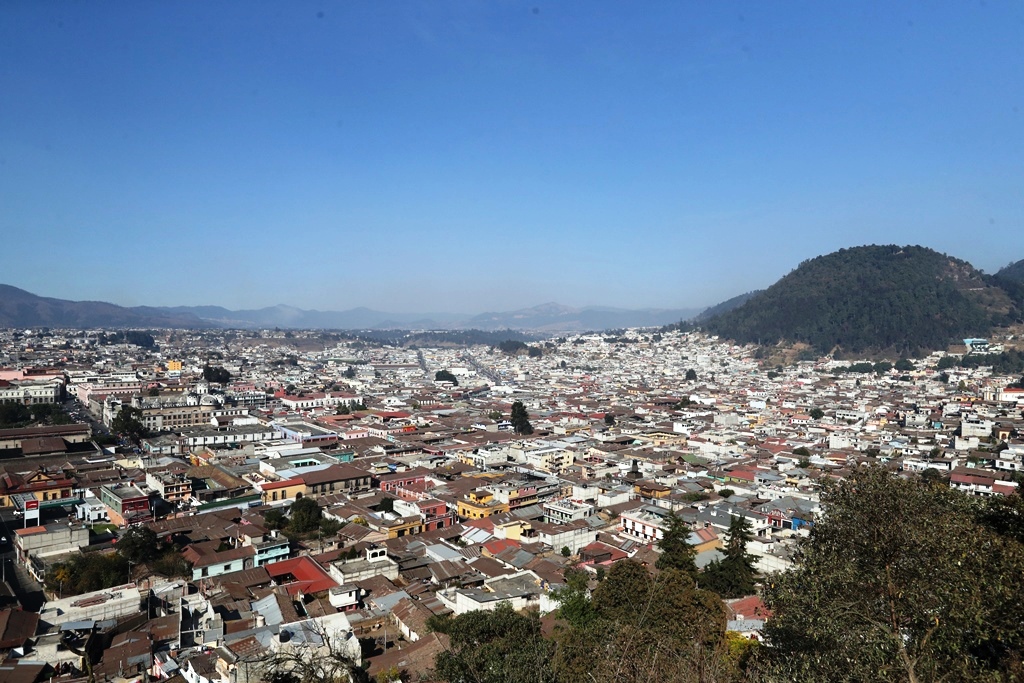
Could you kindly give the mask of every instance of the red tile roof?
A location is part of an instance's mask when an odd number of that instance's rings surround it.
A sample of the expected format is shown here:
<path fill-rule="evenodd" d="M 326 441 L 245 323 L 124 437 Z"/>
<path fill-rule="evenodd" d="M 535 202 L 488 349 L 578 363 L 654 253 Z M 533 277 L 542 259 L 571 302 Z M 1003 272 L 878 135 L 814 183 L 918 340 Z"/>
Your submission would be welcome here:
<path fill-rule="evenodd" d="M 282 584 L 291 596 L 300 593 L 309 594 L 327 590 L 339 585 L 318 563 L 308 556 L 299 556 L 301 557 L 271 563 L 264 566 L 271 578 L 279 581 L 284 577 L 293 577 L 293 581 Z"/>

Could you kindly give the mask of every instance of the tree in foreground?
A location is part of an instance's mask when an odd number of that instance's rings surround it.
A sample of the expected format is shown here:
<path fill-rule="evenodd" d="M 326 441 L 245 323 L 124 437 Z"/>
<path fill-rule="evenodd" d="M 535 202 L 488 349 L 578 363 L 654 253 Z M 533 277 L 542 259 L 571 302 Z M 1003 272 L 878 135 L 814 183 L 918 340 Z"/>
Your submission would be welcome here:
<path fill-rule="evenodd" d="M 471 611 L 456 617 L 431 617 L 428 623 L 433 631 L 448 635 L 449 647 L 435 658 L 435 674 L 438 680 L 462 683 L 553 683 L 557 680 L 550 664 L 555 645 L 542 636 L 539 617 L 534 613 L 518 614 L 505 602 L 492 611 Z"/>
<path fill-rule="evenodd" d="M 450 646 L 435 659 L 434 679 L 451 683 L 549 683 L 725 683 L 741 680 L 725 631 L 726 617 L 723 602 L 713 593 L 698 589 L 690 575 L 670 568 L 654 574 L 633 559 L 615 563 L 590 597 L 587 590 L 588 576 L 585 570 L 569 569 L 565 575 L 565 586 L 553 593 L 559 604 L 554 634 L 546 639 L 541 633 L 539 618 L 532 612 L 521 614 L 502 604 L 494 612 L 474 611 L 455 617 L 434 617 L 429 622 L 434 631 L 448 635 Z"/>
<path fill-rule="evenodd" d="M 552 663 L 561 683 L 611 683 L 649 681 L 676 683 L 725 682 L 733 679 L 734 670 L 728 658 L 728 647 L 725 637 L 725 609 L 717 595 L 697 588 L 689 574 L 671 568 L 660 571 L 655 577 L 643 565 L 631 560 L 624 560 L 615 564 L 594 592 L 590 611 L 584 611 L 576 604 L 573 614 L 585 616 L 557 635 L 558 646 Z"/>
<path fill-rule="evenodd" d="M 359 655 L 358 642 L 345 631 L 332 628 L 325 620 L 309 620 L 298 625 L 290 624 L 286 630 L 293 629 L 288 640 L 272 647 L 256 664 L 263 670 L 262 680 L 268 683 L 369 683 L 369 678 L 365 670 L 359 666 L 357 659 Z"/>
<path fill-rule="evenodd" d="M 766 624 L 766 665 L 779 680 L 879 681 L 977 681 L 1018 680 L 1022 673 L 1020 654 L 1024 649 L 1024 623 L 1021 619 L 1024 591 L 1024 551 L 1012 533 L 1005 533 L 1007 516 L 955 491 L 904 480 L 880 468 L 859 470 L 843 482 L 826 487 L 821 499 L 826 513 L 802 544 L 796 568 L 767 582 L 764 598 L 773 615 Z"/>

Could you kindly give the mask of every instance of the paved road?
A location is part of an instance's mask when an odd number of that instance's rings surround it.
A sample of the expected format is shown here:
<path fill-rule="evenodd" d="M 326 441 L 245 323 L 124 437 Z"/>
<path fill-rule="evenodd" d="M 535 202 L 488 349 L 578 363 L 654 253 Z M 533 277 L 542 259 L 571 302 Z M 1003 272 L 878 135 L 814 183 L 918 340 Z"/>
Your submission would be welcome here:
<path fill-rule="evenodd" d="M 0 576 L 7 581 L 23 606 L 30 611 L 39 611 L 45 601 L 41 586 L 34 580 L 24 567 L 17 563 L 13 542 L 13 529 L 22 527 L 23 521 L 14 517 L 13 511 L 6 510 L 0 513 L 0 535 L 6 537 L 7 543 L 0 547 Z"/>
<path fill-rule="evenodd" d="M 72 416 L 72 419 L 82 422 L 87 422 L 92 428 L 94 435 L 104 435 L 109 434 L 109 429 L 98 420 L 75 398 L 69 398 L 64 401 L 63 406 L 66 412 L 71 416 L 72 411 L 77 409 L 79 413 L 78 417 Z"/>

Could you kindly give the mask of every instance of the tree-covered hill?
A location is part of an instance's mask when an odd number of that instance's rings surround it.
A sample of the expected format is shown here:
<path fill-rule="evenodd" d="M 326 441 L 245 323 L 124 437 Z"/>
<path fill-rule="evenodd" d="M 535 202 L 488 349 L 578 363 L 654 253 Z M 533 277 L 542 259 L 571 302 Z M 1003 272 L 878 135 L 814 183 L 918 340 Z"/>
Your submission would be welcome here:
<path fill-rule="evenodd" d="M 1000 270 L 996 273 L 996 277 L 1001 279 L 1012 280 L 1020 282 L 1024 282 L 1024 259 L 1010 264 Z"/>
<path fill-rule="evenodd" d="M 874 245 L 845 249 L 807 261 L 767 289 L 750 298 L 745 304 L 703 322 L 705 330 L 744 343 L 804 342 L 824 353 L 835 352 L 860 353 L 884 350 L 906 353 L 942 348 L 960 338 L 987 335 L 993 325 L 1007 324 L 1021 320 L 1020 299 L 1007 293 L 996 278 L 987 277 L 967 263 L 921 246 Z"/>

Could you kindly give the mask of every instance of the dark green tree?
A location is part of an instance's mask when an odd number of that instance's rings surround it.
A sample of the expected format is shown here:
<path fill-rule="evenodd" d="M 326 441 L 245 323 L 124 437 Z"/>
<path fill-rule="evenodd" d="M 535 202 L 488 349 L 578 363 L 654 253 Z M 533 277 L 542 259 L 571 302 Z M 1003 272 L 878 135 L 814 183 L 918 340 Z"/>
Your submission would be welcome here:
<path fill-rule="evenodd" d="M 1011 539 L 1024 545 L 1024 499 L 1019 492 L 1006 496 L 992 496 L 984 500 L 978 511 L 978 520 L 986 528 L 1005 538 Z"/>
<path fill-rule="evenodd" d="M 129 560 L 117 552 L 94 552 L 86 554 L 75 555 L 64 561 L 55 563 L 49 566 L 45 578 L 45 583 L 48 588 L 65 596 L 100 590 L 127 583 L 129 579 Z"/>
<path fill-rule="evenodd" d="M 663 537 L 657 543 L 658 547 L 661 552 L 656 562 L 656 567 L 661 570 L 668 569 L 675 569 L 692 577 L 697 575 L 695 560 L 696 553 L 694 548 L 689 544 L 688 539 L 691 532 L 689 527 L 683 519 L 674 514 L 670 514 L 665 520 Z"/>
<path fill-rule="evenodd" d="M 752 538 L 751 524 L 744 516 L 732 516 L 729 529 L 726 534 L 723 552 L 725 556 L 720 560 L 713 562 L 706 567 L 701 576 L 700 581 L 701 586 L 718 594 L 724 598 L 737 598 L 752 594 L 755 589 L 755 560 L 746 550 L 747 544 Z"/>
<path fill-rule="evenodd" d="M 31 423 L 33 415 L 29 408 L 22 404 L 13 402 L 0 402 L 0 428 L 13 428 L 25 426 Z"/>
<path fill-rule="evenodd" d="M 974 681 L 1011 680 L 1020 674 L 1019 654 L 1024 650 L 1024 623 L 1020 618 L 1024 588 L 1024 552 L 1019 542 L 978 522 L 976 501 L 955 491 L 900 478 L 881 468 L 858 469 L 838 485 L 826 483 L 821 502 L 826 513 L 801 546 L 796 569 L 771 578 L 763 596 L 773 614 L 766 627 L 768 665 L 779 680 L 890 681 Z"/>
<path fill-rule="evenodd" d="M 930 467 L 922 471 L 920 475 L 921 481 L 925 483 L 944 486 L 948 484 L 944 480 L 941 472 L 935 468 Z"/>
<path fill-rule="evenodd" d="M 322 512 L 320 507 L 315 500 L 305 497 L 295 501 L 290 507 L 289 512 L 288 530 L 298 533 L 307 533 L 316 530 L 319 526 L 322 516 Z"/>
<path fill-rule="evenodd" d="M 521 401 L 517 401 L 512 404 L 510 421 L 516 434 L 523 435 L 529 435 L 533 433 L 533 428 L 529 420 L 529 415 L 524 405 Z"/>
<path fill-rule="evenodd" d="M 652 576 L 645 567 L 632 560 L 625 560 L 615 564 L 593 594 L 593 617 L 582 627 L 573 627 L 559 635 L 554 667 L 563 683 L 611 683 L 648 681 L 685 682 L 728 680 L 725 641 L 725 611 L 721 600 L 713 593 L 697 589 L 691 577 L 675 569 L 665 569 Z"/>
<path fill-rule="evenodd" d="M 593 604 L 590 599 L 588 588 L 589 573 L 585 570 L 573 568 L 568 568 L 565 572 L 565 586 L 554 591 L 552 596 L 559 602 L 559 616 L 574 627 L 581 628 L 586 627 L 595 619 L 596 615 Z"/>
<path fill-rule="evenodd" d="M 688 369 L 685 375 L 685 381 L 697 381 L 697 375 L 694 369 Z"/>
<path fill-rule="evenodd" d="M 498 346 L 499 350 L 508 355 L 518 355 L 524 352 L 528 352 L 528 347 L 524 342 L 516 340 L 507 340 L 499 343 Z"/>
<path fill-rule="evenodd" d="M 435 381 L 446 381 L 451 383 L 455 386 L 458 386 L 458 380 L 456 376 L 448 370 L 440 370 L 435 373 Z"/>
<path fill-rule="evenodd" d="M 123 435 L 127 438 L 136 443 L 140 442 L 142 438 L 148 437 L 148 431 L 142 421 L 143 414 L 141 410 L 130 406 L 123 405 L 118 414 L 111 422 L 111 431 L 117 434 Z"/>
<path fill-rule="evenodd" d="M 227 370 L 222 367 L 214 367 L 206 364 L 203 369 L 203 377 L 207 382 L 218 383 L 226 383 L 230 381 L 231 375 Z"/>
<path fill-rule="evenodd" d="M 609 426 L 615 425 L 615 419 L 614 415 L 610 412 L 606 412 L 604 416 L 604 423 Z"/>
<path fill-rule="evenodd" d="M 430 617 L 427 625 L 434 631 L 448 636 L 450 646 L 435 658 L 435 675 L 438 680 L 453 683 L 553 683 L 557 680 L 551 666 L 554 644 L 543 637 L 539 619 L 536 613 L 517 614 L 506 602 L 491 611 L 473 611 L 454 617 Z"/>
<path fill-rule="evenodd" d="M 149 562 L 157 558 L 160 554 L 161 546 L 155 532 L 147 526 L 140 526 L 127 529 L 118 539 L 116 544 L 117 552 L 127 560 L 133 563 Z"/>
<path fill-rule="evenodd" d="M 288 520 L 283 511 L 279 508 L 272 508 L 263 512 L 264 523 L 268 529 L 273 530 L 278 529 L 282 529 L 287 525 Z"/>
<path fill-rule="evenodd" d="M 809 414 L 811 418 L 816 421 L 822 419 L 824 416 L 824 411 L 819 408 L 812 408 Z"/>

